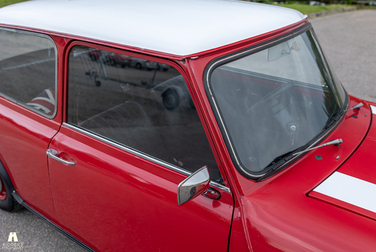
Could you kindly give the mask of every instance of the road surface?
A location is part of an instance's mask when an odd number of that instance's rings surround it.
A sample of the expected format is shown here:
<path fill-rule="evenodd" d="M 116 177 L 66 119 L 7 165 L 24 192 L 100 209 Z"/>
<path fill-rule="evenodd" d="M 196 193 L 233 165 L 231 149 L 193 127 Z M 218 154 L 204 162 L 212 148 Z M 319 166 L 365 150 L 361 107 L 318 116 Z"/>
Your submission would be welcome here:
<path fill-rule="evenodd" d="M 321 44 L 334 70 L 345 87 L 348 93 L 372 101 L 376 101 L 376 73 L 375 69 L 376 63 L 376 44 L 373 39 L 376 38 L 376 29 L 373 27 L 376 22 L 376 10 L 365 10 L 323 17 L 311 20 L 313 26 Z M 79 252 L 84 250 L 43 221 L 24 208 L 22 211 L 12 214 L 6 212 L 0 211 L 0 251 L 65 251 L 72 251 Z M 10 232 L 16 232 L 18 243 L 23 246 L 18 249 L 12 250 L 7 249 L 2 245 L 8 243 Z"/>
<path fill-rule="evenodd" d="M 320 43 L 325 53 L 335 72 L 349 94 L 368 100 L 376 102 L 376 45 L 375 41 L 376 35 L 376 29 L 374 25 L 376 22 L 376 10 L 362 10 L 323 17 L 310 20 L 317 35 Z"/>

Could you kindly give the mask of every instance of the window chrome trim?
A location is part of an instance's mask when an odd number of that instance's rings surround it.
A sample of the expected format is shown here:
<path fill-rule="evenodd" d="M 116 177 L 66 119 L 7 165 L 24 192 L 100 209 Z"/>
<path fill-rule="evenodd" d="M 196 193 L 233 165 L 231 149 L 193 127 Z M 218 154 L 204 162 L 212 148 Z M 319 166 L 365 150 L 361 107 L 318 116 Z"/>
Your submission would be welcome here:
<path fill-rule="evenodd" d="M 231 193 L 231 192 L 230 188 L 227 187 L 214 181 L 210 181 L 210 186 L 215 187 L 222 190 L 227 192 L 230 193 Z"/>
<path fill-rule="evenodd" d="M 238 58 L 253 54 L 263 49 L 271 47 L 271 46 L 279 43 L 294 37 L 305 32 L 306 31 L 311 29 L 310 25 L 306 26 L 286 35 L 263 44 L 226 56 L 219 59 L 213 60 L 205 70 L 204 77 L 204 85 L 210 93 L 207 92 L 208 98 L 215 110 L 216 116 L 219 120 L 218 124 L 220 124 L 223 130 L 224 136 L 227 140 L 229 149 L 229 152 L 231 152 L 235 162 L 242 172 L 253 179 L 257 179 L 265 175 L 267 172 L 260 174 L 254 174 L 247 171 L 239 162 L 238 157 L 235 153 L 235 150 L 231 141 L 223 120 L 218 108 L 217 103 L 212 92 L 210 84 L 210 78 L 213 71 L 218 67 L 225 62 L 230 60 L 234 60 Z M 301 156 L 299 155 L 295 157 L 292 159 L 296 161 L 296 157 Z"/>
<path fill-rule="evenodd" d="M 237 59 L 249 55 L 253 54 L 277 44 L 309 31 L 313 33 L 312 24 L 306 24 L 306 25 L 292 32 L 262 44 L 258 45 L 215 59 L 209 63 L 205 70 L 203 80 L 206 94 L 211 105 L 219 126 L 220 126 L 223 137 L 225 140 L 228 151 L 233 158 L 231 158 L 237 170 L 243 172 L 242 176 L 246 175 L 245 177 L 258 181 L 264 177 L 268 172 L 267 170 L 261 174 L 255 174 L 250 172 L 240 164 L 234 148 L 229 136 L 229 134 L 223 120 L 216 101 L 212 92 L 210 78 L 213 71 L 218 67 L 228 61 Z M 315 141 L 305 148 L 306 149 L 314 146 L 330 133 L 339 123 L 343 119 L 345 114 L 344 113 L 338 121 L 323 133 L 317 134 Z M 277 171 L 288 166 L 289 165 L 305 154 L 304 153 L 294 156 L 294 157 L 275 169 Z M 323 55 L 323 59 L 327 65 L 327 59 Z M 347 108 L 346 100 L 343 105 Z M 335 90 L 337 99 L 338 94 Z M 322 54 L 322 48 L 319 46 Z"/>
<path fill-rule="evenodd" d="M 0 96 L 25 108 L 45 117 L 49 119 L 54 119 L 57 114 L 58 95 L 57 91 L 58 87 L 57 82 L 58 84 L 58 52 L 56 44 L 54 40 L 49 36 L 48 35 L 39 33 L 22 30 L 0 27 L 0 30 L 16 33 L 29 35 L 31 36 L 44 38 L 52 42 L 53 47 L 55 52 L 55 86 L 54 84 L 55 90 L 55 109 L 53 114 L 49 115 L 31 107 L 26 105 L 26 104 L 0 92 Z"/>
<path fill-rule="evenodd" d="M 181 168 L 168 163 L 162 160 L 155 158 L 143 153 L 111 140 L 94 133 L 90 131 L 76 126 L 65 122 L 63 122 L 63 126 L 65 126 L 69 128 L 77 131 L 81 133 L 89 136 L 115 147 L 128 152 L 137 156 L 153 162 L 170 169 L 185 175 L 189 176 L 193 173 L 192 172 L 185 170 Z M 229 188 L 214 181 L 210 181 L 210 185 L 217 188 L 227 192 L 231 194 L 231 190 Z"/>

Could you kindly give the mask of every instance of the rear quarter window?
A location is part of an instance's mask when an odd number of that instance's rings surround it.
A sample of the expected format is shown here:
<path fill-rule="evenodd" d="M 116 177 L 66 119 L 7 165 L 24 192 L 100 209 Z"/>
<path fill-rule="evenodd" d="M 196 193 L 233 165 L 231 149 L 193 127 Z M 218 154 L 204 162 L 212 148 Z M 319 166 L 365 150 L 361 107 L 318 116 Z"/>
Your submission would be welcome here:
<path fill-rule="evenodd" d="M 0 95 L 27 108 L 47 117 L 54 117 L 56 110 L 56 57 L 56 51 L 54 41 L 49 37 L 44 35 L 17 30 L 0 28 Z"/>

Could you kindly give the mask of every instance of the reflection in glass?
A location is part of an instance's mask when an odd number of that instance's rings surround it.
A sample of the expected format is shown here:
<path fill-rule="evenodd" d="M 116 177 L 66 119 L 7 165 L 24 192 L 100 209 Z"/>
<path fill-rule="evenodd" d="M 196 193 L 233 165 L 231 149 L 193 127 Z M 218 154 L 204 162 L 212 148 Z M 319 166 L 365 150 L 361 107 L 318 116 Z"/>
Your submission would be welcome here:
<path fill-rule="evenodd" d="M 31 33 L 21 32 L 14 30 L 0 29 L 0 94 L 5 97 L 12 100 L 37 112 L 49 116 L 53 116 L 56 109 L 55 91 L 56 73 L 56 63 L 55 46 L 51 39 Z"/>
<path fill-rule="evenodd" d="M 184 79 L 177 70 L 167 65 L 139 58 L 81 46 L 74 46 L 69 55 L 68 98 L 68 122 L 153 157 L 190 171 L 194 171 L 205 165 L 209 167 L 213 180 L 221 181 L 218 169 Z"/>
<path fill-rule="evenodd" d="M 326 130 L 328 123 L 336 112 L 344 106 L 345 94 L 341 85 L 331 73 L 314 36 L 308 31 L 296 37 L 251 54 L 241 56 L 217 67 L 211 73 L 209 81 L 209 87 L 213 94 L 228 137 L 228 145 L 234 161 L 243 172 L 251 176 L 262 176 L 281 157 L 285 154 L 305 146 Z"/>

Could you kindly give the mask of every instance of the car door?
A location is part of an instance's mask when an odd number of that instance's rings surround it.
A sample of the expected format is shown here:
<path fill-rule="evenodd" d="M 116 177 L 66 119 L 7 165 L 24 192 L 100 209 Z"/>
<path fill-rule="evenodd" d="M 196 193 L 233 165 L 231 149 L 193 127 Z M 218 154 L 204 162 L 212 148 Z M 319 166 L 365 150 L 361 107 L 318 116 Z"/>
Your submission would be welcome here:
<path fill-rule="evenodd" d="M 166 70 L 159 69 L 156 59 L 135 54 L 77 42 L 71 45 L 67 59 L 67 79 L 66 118 L 59 132 L 50 143 L 49 150 L 49 169 L 53 198 L 59 220 L 66 230 L 96 251 L 227 251 L 228 240 L 233 209 L 233 200 L 229 189 L 222 184 L 222 179 L 217 164 L 186 85 L 187 79 L 176 64 L 170 63 Z M 209 167 L 213 189 L 208 197 L 201 195 L 179 207 L 177 201 L 177 187 L 188 175 L 205 165 Z M 105 57 L 109 52 L 119 54 L 124 58 L 137 61 L 144 60 L 149 65 L 149 70 L 135 67 L 129 62 L 123 69 L 115 64 L 109 64 Z M 101 55 L 95 60 L 90 54 L 95 49 Z"/>
<path fill-rule="evenodd" d="M 1 113 L 0 120 L 0 159 L 12 180 L 16 191 L 27 204 L 44 215 L 50 217 L 54 215 L 54 208 L 52 200 L 48 173 L 47 160 L 45 153 L 49 143 L 60 127 L 61 121 L 61 116 L 57 110 L 57 50 L 53 39 L 48 36 L 37 33 L 14 29 L 0 28 L 0 109 Z"/>

